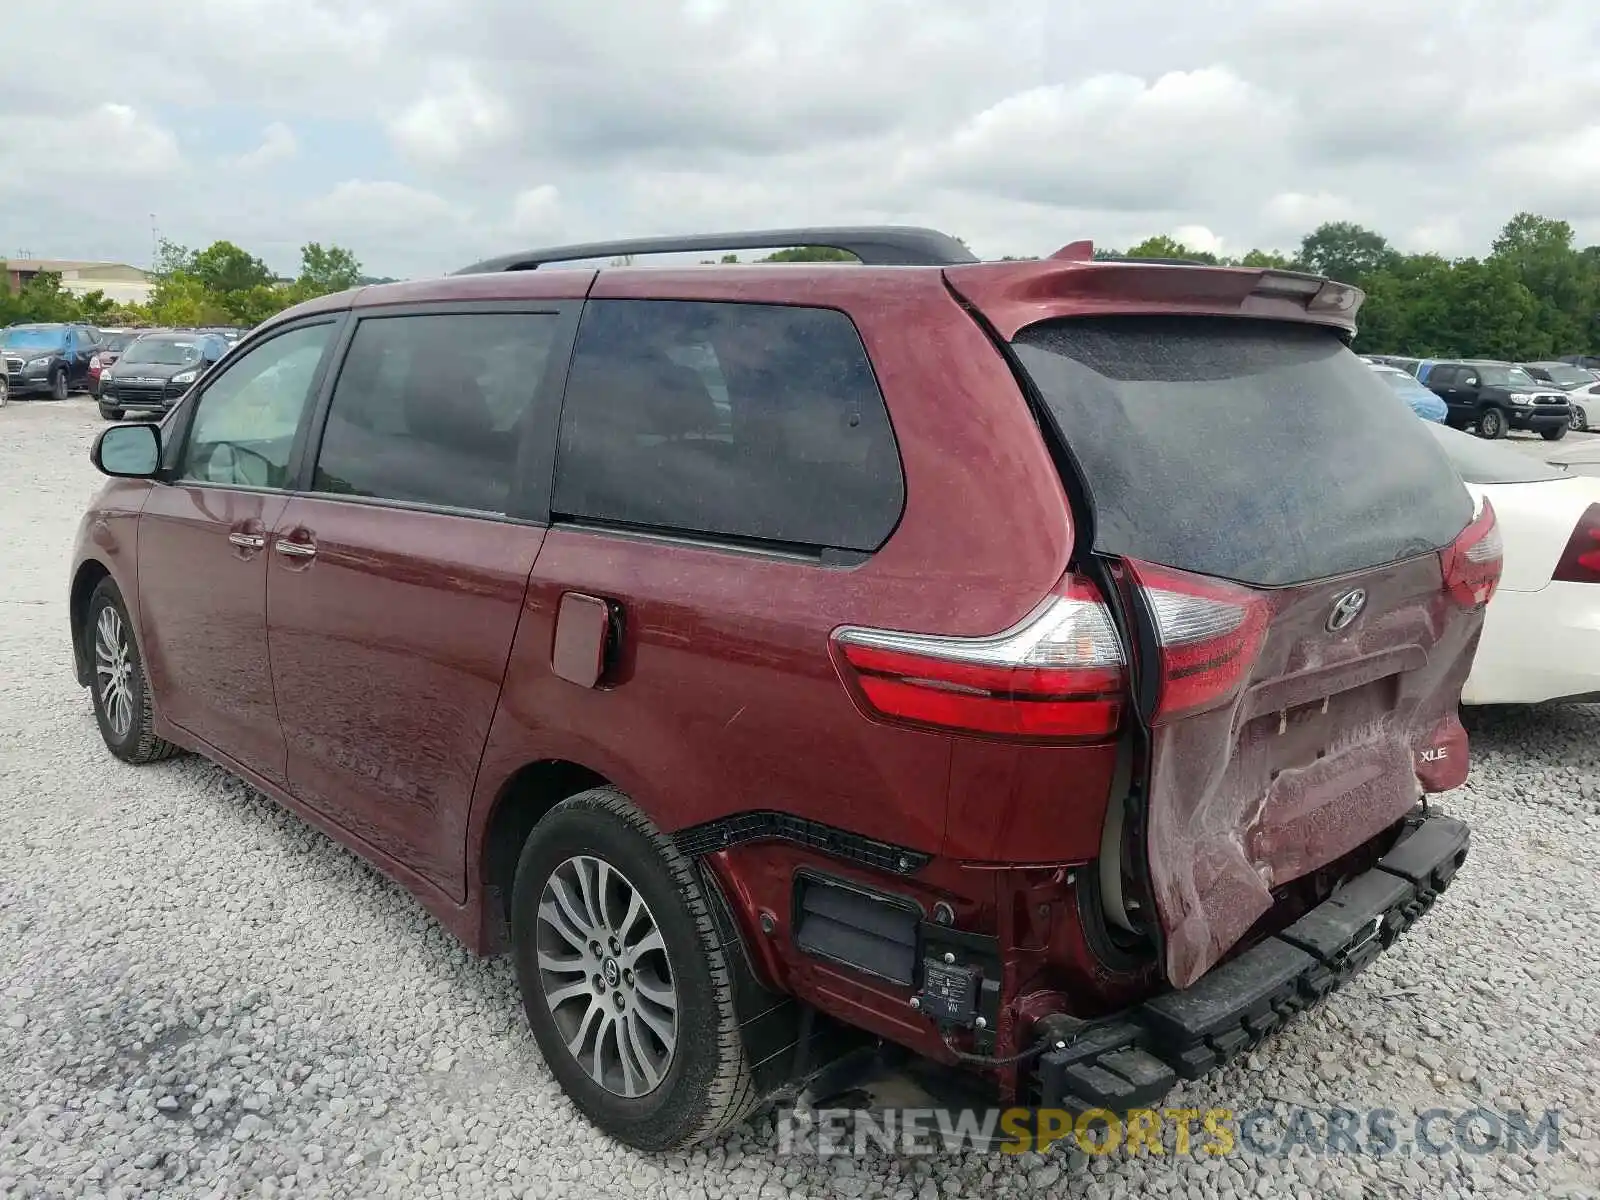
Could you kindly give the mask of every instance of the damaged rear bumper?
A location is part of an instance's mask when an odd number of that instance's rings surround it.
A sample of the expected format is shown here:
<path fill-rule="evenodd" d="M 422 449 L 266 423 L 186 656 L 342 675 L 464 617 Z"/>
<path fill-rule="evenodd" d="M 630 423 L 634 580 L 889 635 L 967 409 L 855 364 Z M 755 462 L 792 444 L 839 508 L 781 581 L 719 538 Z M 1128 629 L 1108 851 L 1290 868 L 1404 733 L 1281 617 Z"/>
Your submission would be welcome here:
<path fill-rule="evenodd" d="M 1401 839 L 1373 868 L 1345 884 L 1327 900 L 1287 928 L 1207 973 L 1190 988 L 1161 995 L 1113 1018 L 1091 1024 L 1066 1045 L 1039 1057 L 1035 1079 L 1040 1106 L 1080 1111 L 1098 1107 L 1119 1112 L 1156 1103 L 1181 1078 L 1193 1080 L 1248 1049 L 1358 973 L 1431 907 L 1466 859 L 1470 833 L 1464 821 L 1432 813 L 1412 819 Z"/>

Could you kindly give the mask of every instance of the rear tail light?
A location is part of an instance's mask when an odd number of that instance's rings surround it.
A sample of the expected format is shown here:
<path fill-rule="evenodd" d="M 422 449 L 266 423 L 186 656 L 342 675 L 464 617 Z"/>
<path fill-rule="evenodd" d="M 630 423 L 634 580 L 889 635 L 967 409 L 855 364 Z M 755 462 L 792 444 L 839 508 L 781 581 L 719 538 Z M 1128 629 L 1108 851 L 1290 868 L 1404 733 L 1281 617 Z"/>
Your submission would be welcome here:
<path fill-rule="evenodd" d="M 1129 566 L 1152 612 L 1159 646 L 1160 693 L 1150 724 L 1160 724 L 1221 705 L 1238 694 L 1256 663 L 1270 619 L 1271 607 L 1265 596 L 1242 587 L 1130 559 Z"/>
<path fill-rule="evenodd" d="M 1464 607 L 1476 607 L 1486 604 L 1495 592 L 1502 573 L 1503 557 L 1502 542 L 1492 504 L 1484 498 L 1480 512 L 1450 546 L 1441 552 L 1441 564 L 1446 588 L 1457 603 Z"/>
<path fill-rule="evenodd" d="M 1553 580 L 1569 582 L 1600 582 L 1600 504 L 1591 504 L 1579 520 L 1554 571 Z"/>
<path fill-rule="evenodd" d="M 1061 740 L 1102 740 L 1117 732 L 1125 698 L 1124 658 L 1109 613 L 1092 584 L 1069 574 L 1035 612 L 1006 632 L 981 638 L 942 637 L 851 627 L 836 630 L 833 638 L 841 673 L 860 703 L 870 714 L 893 722 L 998 737 Z"/>

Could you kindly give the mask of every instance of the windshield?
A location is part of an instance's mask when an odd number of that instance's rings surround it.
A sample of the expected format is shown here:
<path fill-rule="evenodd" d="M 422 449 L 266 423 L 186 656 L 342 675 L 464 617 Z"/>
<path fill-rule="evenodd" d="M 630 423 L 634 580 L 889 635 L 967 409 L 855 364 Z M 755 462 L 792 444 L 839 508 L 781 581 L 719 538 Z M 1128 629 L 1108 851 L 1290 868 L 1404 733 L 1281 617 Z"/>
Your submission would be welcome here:
<path fill-rule="evenodd" d="M 1081 470 L 1095 516 L 1094 545 L 1099 551 L 1263 586 L 1304 582 L 1377 566 L 1447 545 L 1471 518 L 1471 504 L 1442 452 L 1422 431 L 1423 423 L 1373 379 L 1374 373 L 1327 328 L 1230 318 L 1108 317 L 1043 322 L 1019 332 L 1013 347 Z"/>
<path fill-rule="evenodd" d="M 1473 368 L 1484 385 L 1507 387 L 1537 388 L 1541 385 L 1529 373 L 1521 368 L 1496 364 L 1484 364 Z"/>
<path fill-rule="evenodd" d="M 59 328 L 55 329 L 18 328 L 5 331 L 2 345 L 7 348 L 20 349 L 54 349 L 63 346 L 65 342 L 65 331 Z"/>
<path fill-rule="evenodd" d="M 183 365 L 196 362 L 201 358 L 201 352 L 197 344 L 193 341 L 146 337 L 134 342 L 123 355 L 122 361 L 131 364 L 143 363 L 167 365 Z"/>

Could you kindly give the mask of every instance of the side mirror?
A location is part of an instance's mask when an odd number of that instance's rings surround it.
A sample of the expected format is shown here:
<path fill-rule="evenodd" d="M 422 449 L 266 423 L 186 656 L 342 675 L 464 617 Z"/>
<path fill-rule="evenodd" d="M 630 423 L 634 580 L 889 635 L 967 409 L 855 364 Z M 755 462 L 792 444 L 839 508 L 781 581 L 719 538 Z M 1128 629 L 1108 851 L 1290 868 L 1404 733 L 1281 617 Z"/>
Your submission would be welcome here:
<path fill-rule="evenodd" d="M 161 466 L 161 447 L 159 431 L 155 425 L 145 423 L 116 424 L 103 430 L 96 440 L 91 451 L 91 461 L 96 468 L 108 476 L 127 478 L 150 478 L 156 475 Z"/>

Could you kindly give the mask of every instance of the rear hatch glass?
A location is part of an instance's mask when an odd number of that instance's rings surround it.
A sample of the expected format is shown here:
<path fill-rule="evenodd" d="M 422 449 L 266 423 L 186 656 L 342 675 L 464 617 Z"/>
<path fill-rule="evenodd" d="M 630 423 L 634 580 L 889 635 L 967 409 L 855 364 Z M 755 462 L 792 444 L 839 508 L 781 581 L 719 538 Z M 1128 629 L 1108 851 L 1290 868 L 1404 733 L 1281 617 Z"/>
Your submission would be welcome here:
<path fill-rule="evenodd" d="M 1231 318 L 1140 316 L 1046 321 L 1020 331 L 1012 345 L 1077 463 L 1095 518 L 1095 550 L 1260 586 L 1279 586 L 1357 571 L 1448 545 L 1472 517 L 1471 504 L 1440 447 L 1331 328 Z"/>

